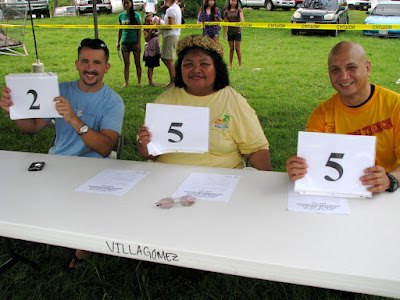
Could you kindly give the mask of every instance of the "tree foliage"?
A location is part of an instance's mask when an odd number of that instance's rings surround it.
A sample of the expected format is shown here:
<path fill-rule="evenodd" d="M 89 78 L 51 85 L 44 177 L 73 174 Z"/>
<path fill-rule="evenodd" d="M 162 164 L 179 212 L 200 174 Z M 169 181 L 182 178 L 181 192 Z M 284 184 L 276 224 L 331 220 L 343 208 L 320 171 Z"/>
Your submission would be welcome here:
<path fill-rule="evenodd" d="M 185 18 L 193 18 L 197 19 L 198 14 L 200 9 L 200 6 L 203 2 L 203 0 L 186 0 L 185 3 L 185 7 L 184 14 Z M 217 6 L 220 10 L 222 15 L 225 5 L 226 2 L 223 0 L 217 0 Z"/>

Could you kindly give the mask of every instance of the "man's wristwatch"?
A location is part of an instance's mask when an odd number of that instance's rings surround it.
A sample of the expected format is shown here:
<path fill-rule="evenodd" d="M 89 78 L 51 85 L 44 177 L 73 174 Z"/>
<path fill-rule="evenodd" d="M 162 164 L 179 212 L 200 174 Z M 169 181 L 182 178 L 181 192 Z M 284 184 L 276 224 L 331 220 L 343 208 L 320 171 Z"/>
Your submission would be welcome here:
<path fill-rule="evenodd" d="M 392 192 L 393 192 L 397 190 L 399 186 L 399 182 L 395 176 L 389 173 L 386 173 L 387 177 L 388 176 L 390 183 L 390 187 L 385 191 Z"/>
<path fill-rule="evenodd" d="M 78 134 L 78 135 L 82 136 L 80 135 L 83 135 L 88 132 L 89 127 L 85 124 L 84 125 L 80 127 Z"/>

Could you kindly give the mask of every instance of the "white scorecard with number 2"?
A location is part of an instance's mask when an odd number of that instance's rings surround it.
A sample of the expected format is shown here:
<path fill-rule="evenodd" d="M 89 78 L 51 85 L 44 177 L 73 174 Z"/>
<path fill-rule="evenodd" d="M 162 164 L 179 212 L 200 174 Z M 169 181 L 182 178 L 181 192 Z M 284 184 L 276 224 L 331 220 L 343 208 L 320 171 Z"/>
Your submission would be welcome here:
<path fill-rule="evenodd" d="M 307 132 L 299 132 L 298 137 L 298 149 L 297 156 L 304 158 L 308 166 L 307 173 L 304 177 L 295 182 L 295 191 L 306 194 L 321 195 L 344 197 L 371 197 L 372 193 L 361 182 L 359 178 L 364 175 L 364 169 L 375 165 L 376 137 L 372 136 L 350 135 Z"/>
<path fill-rule="evenodd" d="M 13 104 L 10 108 L 10 119 L 14 120 L 30 118 L 59 118 L 61 117 L 56 110 L 53 99 L 59 95 L 58 76 L 53 73 L 28 73 L 24 74 L 10 74 L 5 76 L 6 85 L 11 91 L 11 99 Z"/>
<path fill-rule="evenodd" d="M 209 107 L 198 107 L 171 105 L 148 103 L 146 106 L 145 126 L 148 127 L 152 135 L 151 142 L 147 145 L 149 154 L 154 155 L 160 155 L 166 153 L 180 152 L 191 153 L 201 153 L 208 152 L 209 138 Z"/>

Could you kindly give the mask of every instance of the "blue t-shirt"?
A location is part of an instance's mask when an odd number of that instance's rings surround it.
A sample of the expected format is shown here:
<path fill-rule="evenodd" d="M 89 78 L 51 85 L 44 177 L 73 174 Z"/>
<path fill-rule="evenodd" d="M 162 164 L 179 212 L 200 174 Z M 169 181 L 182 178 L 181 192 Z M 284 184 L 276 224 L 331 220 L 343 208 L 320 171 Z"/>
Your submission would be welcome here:
<path fill-rule="evenodd" d="M 59 84 L 60 94 L 69 101 L 74 112 L 79 119 L 92 129 L 98 132 L 104 129 L 109 129 L 121 133 L 124 113 L 124 103 L 120 96 L 105 84 L 99 91 L 92 93 L 82 92 L 78 87 L 78 80 L 75 81 L 65 82 Z M 77 133 L 73 126 L 66 122 L 64 118 L 56 118 L 56 138 L 54 146 L 49 150 L 49 154 L 91 157 L 103 157 L 95 152 L 88 147 Z"/>

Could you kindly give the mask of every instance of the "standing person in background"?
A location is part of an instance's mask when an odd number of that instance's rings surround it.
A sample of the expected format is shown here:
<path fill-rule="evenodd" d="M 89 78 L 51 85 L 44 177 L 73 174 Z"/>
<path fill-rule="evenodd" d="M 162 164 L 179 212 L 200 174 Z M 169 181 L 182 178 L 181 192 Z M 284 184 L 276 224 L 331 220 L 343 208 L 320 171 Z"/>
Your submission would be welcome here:
<path fill-rule="evenodd" d="M 150 86 L 157 86 L 159 85 L 153 82 L 153 76 L 154 68 L 160 66 L 160 51 L 159 38 L 156 29 L 143 29 L 144 36 L 146 43 L 143 60 L 145 61 L 145 65 L 148 69 L 148 78 Z M 145 16 L 145 20 L 144 25 L 153 25 L 153 18 L 160 18 L 156 16 L 153 17 L 151 14 Z"/>
<path fill-rule="evenodd" d="M 167 29 L 163 30 L 163 42 L 161 56 L 163 62 L 166 66 L 169 72 L 170 78 L 169 82 L 163 87 L 173 87 L 174 85 L 175 72 L 174 63 L 176 48 L 179 38 L 181 32 L 181 28 L 174 28 L 172 29 Z M 180 25 L 182 16 L 180 7 L 177 4 L 175 0 L 166 0 L 166 3 L 169 7 L 166 12 L 165 16 L 164 21 L 166 25 Z"/>
<path fill-rule="evenodd" d="M 147 0 L 144 2 L 143 11 L 145 15 L 148 15 L 149 13 L 153 13 L 151 14 L 156 15 L 157 11 L 157 5 L 158 1 L 156 0 Z"/>
<path fill-rule="evenodd" d="M 185 4 L 184 0 L 179 0 L 177 3 L 181 10 L 182 17 L 181 22 L 181 24 L 185 24 L 184 14 Z"/>
<path fill-rule="evenodd" d="M 125 83 L 122 87 L 129 87 L 130 59 L 130 52 L 133 52 L 135 62 L 136 70 L 138 81 L 138 86 L 142 88 L 141 79 L 142 72 L 141 65 L 141 29 L 119 29 L 117 47 L 118 51 L 121 49 L 124 61 L 124 73 Z M 132 0 L 123 0 L 123 6 L 125 11 L 120 13 L 118 20 L 121 25 L 141 25 L 141 17 L 139 13 L 134 11 L 134 6 Z M 122 43 L 120 42 L 122 37 Z"/>
<path fill-rule="evenodd" d="M 206 22 L 221 21 L 221 15 L 220 11 L 217 6 L 215 0 L 204 0 L 204 16 L 203 18 L 202 8 L 200 8 L 200 9 L 197 20 L 197 24 L 203 24 L 203 21 Z M 219 41 L 219 26 L 215 25 L 206 25 L 204 29 L 203 35 L 208 36 L 212 38 L 216 41 Z"/>
<path fill-rule="evenodd" d="M 229 26 L 227 32 L 227 25 L 224 28 L 224 39 L 228 34 L 228 41 L 230 49 L 229 60 L 229 68 L 232 68 L 233 59 L 235 49 L 236 51 L 239 63 L 239 68 L 242 68 L 242 62 L 240 45 L 242 40 L 241 29 L 240 27 L 235 27 Z M 245 22 L 245 21 L 242 9 L 238 7 L 238 0 L 229 0 L 228 6 L 225 12 L 225 19 L 224 17 L 225 22 Z"/>
<path fill-rule="evenodd" d="M 161 13 L 161 19 L 163 19 L 164 21 L 166 10 L 167 10 L 169 6 L 166 3 L 166 1 L 161 1 L 160 7 Z"/>

